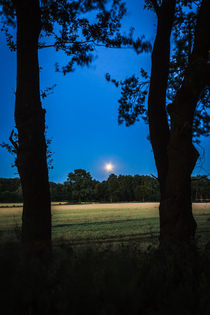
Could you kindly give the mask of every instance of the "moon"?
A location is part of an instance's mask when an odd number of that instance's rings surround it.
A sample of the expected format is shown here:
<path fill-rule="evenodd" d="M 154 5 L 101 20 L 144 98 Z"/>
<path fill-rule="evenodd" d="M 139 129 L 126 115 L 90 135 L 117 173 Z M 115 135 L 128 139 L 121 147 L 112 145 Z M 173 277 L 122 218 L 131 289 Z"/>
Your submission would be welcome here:
<path fill-rule="evenodd" d="M 114 167 L 112 163 L 106 163 L 105 166 L 106 171 L 108 172 L 112 171 Z"/>

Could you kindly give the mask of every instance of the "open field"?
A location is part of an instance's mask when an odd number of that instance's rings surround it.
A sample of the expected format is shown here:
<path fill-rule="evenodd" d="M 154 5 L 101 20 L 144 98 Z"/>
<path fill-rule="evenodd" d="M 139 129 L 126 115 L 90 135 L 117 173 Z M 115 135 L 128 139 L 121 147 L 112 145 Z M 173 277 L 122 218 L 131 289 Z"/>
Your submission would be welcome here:
<path fill-rule="evenodd" d="M 159 231 L 158 203 L 124 203 L 102 204 L 84 204 L 72 205 L 64 203 L 52 203 L 52 210 L 53 240 L 67 240 L 76 245 L 81 245 L 89 243 L 118 243 L 132 241 L 137 242 L 141 241 L 144 245 L 152 241 L 157 243 L 157 239 Z M 0 204 L 0 236 L 3 238 L 18 236 L 20 229 L 22 208 L 22 204 Z M 197 237 L 201 243 L 205 242 L 210 239 L 210 203 L 198 203 L 193 205 L 193 212 L 198 225 Z"/>
<path fill-rule="evenodd" d="M 0 228 L 2 240 L 9 236 L 13 242 L 0 242 L 0 275 L 2 291 L 1 295 L 3 315 L 33 315 L 70 314 L 74 315 L 90 313 L 99 315 L 110 314 L 114 315 L 164 314 L 209 315 L 210 275 L 209 271 L 210 259 L 210 251 L 208 247 L 204 250 L 192 251 L 187 247 L 181 247 L 179 251 L 171 252 L 155 250 L 154 246 L 158 244 L 158 232 L 159 224 L 157 203 L 88 204 L 78 205 L 53 204 L 53 234 L 54 244 L 52 252 L 47 251 L 45 246 L 22 246 L 21 242 L 14 241 L 14 236 L 18 236 L 20 229 L 22 209 L 20 205 L 6 205 L 0 209 Z M 210 229 L 210 204 L 194 204 L 193 209 L 198 225 L 198 236 L 207 241 Z M 152 243 L 153 247 L 147 247 Z"/>

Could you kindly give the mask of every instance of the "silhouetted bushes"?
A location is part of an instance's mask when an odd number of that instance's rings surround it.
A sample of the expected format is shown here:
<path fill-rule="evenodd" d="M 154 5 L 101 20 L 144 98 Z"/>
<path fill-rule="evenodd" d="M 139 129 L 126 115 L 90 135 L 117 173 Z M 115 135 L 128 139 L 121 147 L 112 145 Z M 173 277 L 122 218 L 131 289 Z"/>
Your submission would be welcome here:
<path fill-rule="evenodd" d="M 30 249 L 15 243 L 0 246 L 0 253 L 1 304 L 1 310 L 3 315 L 36 315 L 68 314 L 77 315 L 81 314 L 104 315 L 142 314 L 151 315 L 155 314 L 166 315 L 196 314 L 201 315 L 209 314 L 210 308 L 209 296 L 210 292 L 210 251 L 197 252 L 197 251 L 188 252 L 184 250 L 177 254 L 154 250 L 143 252 L 128 246 L 122 246 L 114 250 L 110 248 L 100 249 L 73 249 L 67 243 L 54 247 L 51 255 L 40 255 L 40 248 L 33 254 Z"/>

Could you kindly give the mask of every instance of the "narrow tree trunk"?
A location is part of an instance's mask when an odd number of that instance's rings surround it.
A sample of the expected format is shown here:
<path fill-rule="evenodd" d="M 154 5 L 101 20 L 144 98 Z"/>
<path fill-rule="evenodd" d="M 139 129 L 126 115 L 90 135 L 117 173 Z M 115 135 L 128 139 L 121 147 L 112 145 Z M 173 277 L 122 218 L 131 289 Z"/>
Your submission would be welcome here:
<path fill-rule="evenodd" d="M 39 76 L 38 51 L 38 40 L 40 32 L 40 15 L 39 0 L 21 0 L 16 2 L 17 28 L 17 84 L 15 110 L 15 120 L 18 133 L 18 141 L 17 164 L 22 186 L 24 203 L 23 207 L 22 224 L 22 233 L 23 241 L 40 241 L 44 240 L 49 241 L 51 238 L 51 217 L 50 194 L 48 176 L 48 171 L 46 157 L 45 124 L 45 112 L 42 108 L 40 99 Z"/>
<path fill-rule="evenodd" d="M 158 173 L 158 178 L 160 186 L 160 193 L 161 197 L 160 206 L 160 222 L 164 221 L 167 227 L 168 222 L 168 218 L 170 211 L 170 207 L 163 211 L 161 206 L 166 197 L 166 181 L 168 170 L 168 157 L 167 150 L 170 137 L 170 133 L 166 108 L 166 93 L 169 71 L 170 49 L 170 44 L 171 34 L 175 13 L 176 0 L 163 0 L 162 5 L 156 10 L 157 16 L 157 31 L 152 53 L 152 63 L 148 104 L 149 125 L 151 142 L 156 165 Z M 160 224 L 161 236 L 162 234 L 162 224 Z"/>
<path fill-rule="evenodd" d="M 169 128 L 166 107 L 166 93 L 169 69 L 170 49 L 170 40 L 175 11 L 175 0 L 164 0 L 157 14 L 158 21 L 156 38 L 154 44 L 152 54 L 152 64 L 149 95 L 148 102 L 149 127 L 150 131 L 150 137 L 157 169 L 158 173 L 158 177 L 160 185 L 161 199 L 164 198 L 165 188 L 165 181 L 168 167 L 167 154 L 167 147 L 169 139 Z"/>

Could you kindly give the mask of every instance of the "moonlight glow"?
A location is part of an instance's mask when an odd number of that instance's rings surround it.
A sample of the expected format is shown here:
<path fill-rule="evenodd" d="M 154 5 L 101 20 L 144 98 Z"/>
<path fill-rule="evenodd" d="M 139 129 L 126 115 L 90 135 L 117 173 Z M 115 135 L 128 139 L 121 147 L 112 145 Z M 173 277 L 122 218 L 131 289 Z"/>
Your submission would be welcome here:
<path fill-rule="evenodd" d="M 110 172 L 111 171 L 112 171 L 114 167 L 112 163 L 107 163 L 105 166 L 106 171 Z"/>

